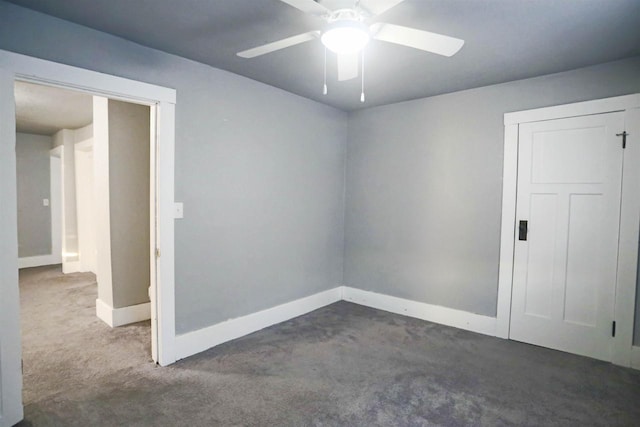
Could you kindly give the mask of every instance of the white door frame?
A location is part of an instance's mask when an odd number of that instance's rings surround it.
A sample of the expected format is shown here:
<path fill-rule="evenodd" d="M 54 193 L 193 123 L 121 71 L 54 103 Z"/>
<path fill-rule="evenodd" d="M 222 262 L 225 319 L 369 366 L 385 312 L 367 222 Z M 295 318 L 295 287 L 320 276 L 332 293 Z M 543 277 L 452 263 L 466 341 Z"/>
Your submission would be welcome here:
<path fill-rule="evenodd" d="M 50 202 L 51 224 L 51 256 L 54 264 L 61 264 L 62 262 L 62 209 L 62 166 L 63 146 L 59 146 L 50 150 Z"/>
<path fill-rule="evenodd" d="M 88 160 L 84 157 L 88 152 L 93 156 L 93 137 L 90 137 L 80 142 L 75 142 L 73 146 L 74 152 L 74 161 L 75 171 L 77 234 L 78 262 L 80 267 L 80 271 L 97 273 L 96 265 L 97 261 L 96 226 L 93 218 L 89 219 L 86 211 L 87 205 L 91 205 L 93 210 L 93 196 L 95 192 L 94 188 L 90 187 L 93 191 L 88 195 L 79 191 L 84 183 L 85 177 L 80 175 L 78 172 L 79 165 Z M 89 255 L 87 249 L 87 233 L 93 233 L 93 239 L 92 250 Z M 91 169 L 90 175 L 93 177 L 93 157 L 89 162 Z M 86 220 L 92 221 L 91 227 L 87 227 Z M 155 146 L 155 139 L 151 145 Z M 154 193 L 150 193 L 152 200 Z M 91 257 L 91 262 L 88 261 Z"/>
<path fill-rule="evenodd" d="M 16 176 L 15 161 L 15 125 L 14 82 L 18 80 L 65 88 L 135 103 L 149 105 L 157 121 L 156 137 L 157 151 L 160 155 L 156 158 L 157 208 L 153 213 L 157 226 L 156 247 L 162 255 L 156 259 L 156 288 L 151 290 L 155 298 L 157 323 L 157 351 L 158 363 L 164 366 L 175 362 L 175 295 L 174 272 L 174 164 L 176 91 L 171 89 L 0 50 L 0 281 L 2 288 L 2 297 L 0 301 L 0 327 L 9 332 L 0 334 L 0 353 L 0 386 L 0 426 L 14 423 L 22 419 L 22 386 L 18 280 Z"/>
<path fill-rule="evenodd" d="M 504 114 L 504 160 L 502 212 L 496 336 L 503 338 L 509 338 L 512 287 L 513 283 L 513 262 L 516 225 L 517 170 L 518 164 L 518 130 L 521 123 L 532 122 L 620 111 L 625 112 L 625 126 L 628 133 L 627 144 L 623 157 L 622 197 L 620 227 L 620 237 L 618 249 L 618 273 L 616 283 L 614 317 L 616 321 L 616 334 L 613 345 L 612 362 L 627 367 L 631 365 L 631 354 L 633 339 L 636 281 L 638 257 L 638 245 L 640 234 L 640 194 L 636 183 L 640 182 L 640 94 L 622 96 Z"/>

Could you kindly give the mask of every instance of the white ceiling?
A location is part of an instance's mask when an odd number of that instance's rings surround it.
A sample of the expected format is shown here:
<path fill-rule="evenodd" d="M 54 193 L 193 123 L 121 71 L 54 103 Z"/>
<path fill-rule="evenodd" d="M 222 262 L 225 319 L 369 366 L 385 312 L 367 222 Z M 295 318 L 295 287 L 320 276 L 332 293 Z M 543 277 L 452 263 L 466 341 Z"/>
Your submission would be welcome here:
<path fill-rule="evenodd" d="M 16 82 L 15 87 L 16 113 L 16 132 L 44 135 L 51 135 L 62 129 L 77 129 L 92 123 L 92 97 L 83 93 L 51 87 L 21 82 Z"/>
<path fill-rule="evenodd" d="M 316 40 L 253 59 L 238 58 L 236 52 L 265 43 L 319 28 L 323 22 L 277 0 L 56 0 L 11 0 L 11 2 L 128 39 L 137 43 L 195 60 L 257 80 L 347 111 L 569 70 L 599 63 L 640 55 L 640 0 L 407 0 L 374 19 L 374 22 L 388 22 L 457 37 L 467 41 L 461 51 L 449 58 L 379 41 L 372 42 L 366 49 L 365 91 L 368 99 L 363 105 L 359 102 L 360 79 L 336 82 L 335 58 L 329 55 L 328 72 L 329 95 L 322 96 L 323 49 L 320 41 Z"/>

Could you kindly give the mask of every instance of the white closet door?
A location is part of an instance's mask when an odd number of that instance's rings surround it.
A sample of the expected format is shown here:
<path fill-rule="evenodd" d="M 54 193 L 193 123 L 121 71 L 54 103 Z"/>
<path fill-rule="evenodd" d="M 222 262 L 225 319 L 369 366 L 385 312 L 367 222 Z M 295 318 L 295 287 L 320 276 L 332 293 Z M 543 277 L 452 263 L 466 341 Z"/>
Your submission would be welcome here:
<path fill-rule="evenodd" d="M 604 360 L 611 360 L 612 325 L 617 268 L 623 150 L 620 138 L 615 136 L 624 129 L 624 113 L 611 113 L 521 124 L 519 130 L 517 214 L 510 338 L 516 340 Z"/>

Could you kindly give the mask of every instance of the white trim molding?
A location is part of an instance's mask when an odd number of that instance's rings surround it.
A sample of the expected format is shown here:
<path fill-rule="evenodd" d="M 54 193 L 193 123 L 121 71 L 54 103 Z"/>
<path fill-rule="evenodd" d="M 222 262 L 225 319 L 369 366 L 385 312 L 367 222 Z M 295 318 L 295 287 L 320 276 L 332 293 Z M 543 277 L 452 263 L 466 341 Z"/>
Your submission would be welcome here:
<path fill-rule="evenodd" d="M 151 306 L 150 302 L 130 306 L 119 308 L 114 308 L 100 299 L 96 299 L 96 315 L 99 318 L 111 327 L 116 327 L 151 319 Z"/>
<path fill-rule="evenodd" d="M 640 94 L 627 95 L 567 104 L 507 113 L 504 114 L 504 126 L 517 125 L 523 123 L 550 120 L 562 117 L 572 117 L 597 114 L 601 114 L 604 112 L 610 112 L 623 111 L 634 108 L 638 108 L 640 104 Z"/>
<path fill-rule="evenodd" d="M 151 104 L 162 102 L 176 103 L 176 93 L 175 89 L 163 87 L 143 82 L 137 81 L 63 64 L 6 51 L 0 49 L 0 68 L 14 72 L 16 77 L 20 80 L 74 90 L 95 95 L 99 95 L 124 101 L 145 101 Z"/>
<path fill-rule="evenodd" d="M 153 253 L 162 253 L 161 257 L 154 258 L 156 263 L 155 288 L 153 293 L 157 316 L 153 321 L 157 323 L 152 340 L 157 340 L 157 362 L 163 366 L 175 362 L 175 299 L 174 232 L 174 173 L 175 117 L 176 90 L 147 83 L 128 79 L 2 50 L 0 50 L 0 84 L 12 88 L 15 81 L 23 81 L 74 90 L 89 94 L 102 96 L 122 101 L 148 105 L 156 111 L 157 129 L 154 153 L 159 153 L 156 159 L 156 198 L 157 210 L 151 213 L 157 225 L 156 247 L 151 248 Z M 10 97 L 0 99 L 0 128 L 15 129 L 14 100 Z M 0 170 L 15 168 L 15 153 L 9 150 L 7 158 L 0 157 Z M 16 212 L 14 190 L 2 199 L 8 203 L 3 204 L 2 211 Z M 8 237 L 17 235 L 15 221 L 11 221 L 6 231 Z M 6 135 L 5 146 L 10 147 L 15 146 L 15 133 Z M 7 184 L 15 187 L 14 179 L 6 179 Z M 7 278 L 14 282 L 10 286 L 18 287 L 15 278 Z M 7 89 L 6 93 L 12 93 L 12 89 Z M 18 264 L 15 259 L 10 264 Z M 1 239 L 8 242 L 12 240 Z"/>
<path fill-rule="evenodd" d="M 373 308 L 453 327 L 495 337 L 496 329 L 496 318 L 454 309 L 396 297 L 344 286 L 343 291 L 343 300 Z"/>
<path fill-rule="evenodd" d="M 504 135 L 505 141 L 504 145 L 503 186 L 501 225 L 501 232 L 498 281 L 497 317 L 496 322 L 496 336 L 505 339 L 509 339 L 511 304 L 511 283 L 513 275 L 513 270 L 515 235 L 515 222 L 517 183 L 518 139 L 518 125 L 505 125 Z"/>
<path fill-rule="evenodd" d="M 111 327 L 113 327 L 113 317 L 112 313 L 113 309 L 110 305 L 98 298 L 96 301 L 96 316 L 101 320 Z"/>
<path fill-rule="evenodd" d="M 0 137 L 0 206 L 0 426 L 11 426 L 23 419 L 22 390 L 22 371 L 21 367 L 22 347 L 20 331 L 20 295 L 18 281 L 17 203 L 15 135 L 15 105 L 12 94 L 14 90 L 13 74 L 0 65 Z"/>
<path fill-rule="evenodd" d="M 176 360 L 183 359 L 229 341 L 242 337 L 265 328 L 294 318 L 342 300 L 369 307 L 478 333 L 495 337 L 496 329 L 496 318 L 405 299 L 344 286 L 335 288 L 251 314 L 228 320 L 208 327 L 176 336 Z"/>
<path fill-rule="evenodd" d="M 631 355 L 633 343 L 636 298 L 638 255 L 638 243 L 640 236 L 640 196 L 637 185 L 640 180 L 640 96 L 637 96 L 634 108 L 628 108 L 625 112 L 625 129 L 628 133 L 626 149 L 624 149 L 620 219 L 618 251 L 618 265 L 615 292 L 614 320 L 616 321 L 616 335 L 613 339 L 612 363 L 623 366 L 630 366 Z"/>
<path fill-rule="evenodd" d="M 640 370 L 640 346 L 634 346 L 632 347 L 631 356 L 631 368 L 635 369 Z"/>
<path fill-rule="evenodd" d="M 627 146 L 623 153 L 624 160 L 620 224 L 620 236 L 618 250 L 618 274 L 616 282 L 616 295 L 614 317 L 617 327 L 612 347 L 611 362 L 626 367 L 638 362 L 637 351 L 632 348 L 636 294 L 636 282 L 638 255 L 638 240 L 640 233 L 640 195 L 635 184 L 640 181 L 640 93 L 622 96 L 504 114 L 504 161 L 501 238 L 496 329 L 496 337 L 509 338 L 509 331 L 513 277 L 513 262 L 516 219 L 518 144 L 519 125 L 523 123 L 606 113 L 620 111 L 625 113 L 625 129 L 628 133 Z"/>
<path fill-rule="evenodd" d="M 176 336 L 176 360 L 182 359 L 201 352 L 218 345 L 244 336 L 268 327 L 302 315 L 339 301 L 342 299 L 342 287 L 338 287 L 248 315 L 232 319 L 201 329 Z"/>
<path fill-rule="evenodd" d="M 48 255 L 43 255 L 28 257 L 18 258 L 18 267 L 19 269 L 35 267 L 44 266 L 50 265 L 61 264 L 62 262 L 61 256 L 57 256 L 53 254 L 46 254 Z"/>
<path fill-rule="evenodd" d="M 87 270 L 83 270 L 81 261 L 70 261 L 64 262 L 63 260 L 62 265 L 62 270 L 63 274 L 69 274 L 79 272 L 83 272 Z"/>

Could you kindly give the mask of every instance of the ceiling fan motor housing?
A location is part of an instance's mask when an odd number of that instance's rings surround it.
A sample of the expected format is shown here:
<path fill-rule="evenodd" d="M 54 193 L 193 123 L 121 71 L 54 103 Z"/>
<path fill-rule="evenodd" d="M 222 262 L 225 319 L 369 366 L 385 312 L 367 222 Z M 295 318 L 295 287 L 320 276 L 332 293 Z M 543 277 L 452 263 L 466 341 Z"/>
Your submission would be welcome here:
<path fill-rule="evenodd" d="M 328 23 L 322 32 L 321 39 L 323 44 L 330 50 L 336 53 L 353 53 L 362 50 L 370 40 L 370 32 L 369 27 L 364 24 L 362 16 L 353 9 L 342 9 L 333 12 L 328 19 Z"/>

